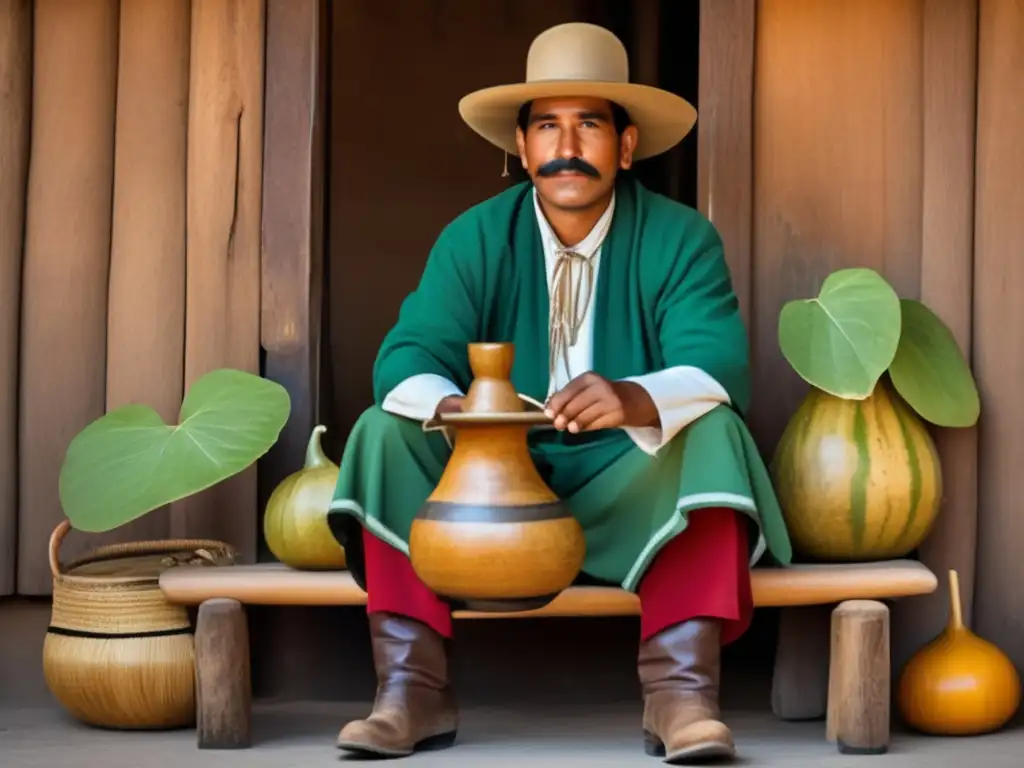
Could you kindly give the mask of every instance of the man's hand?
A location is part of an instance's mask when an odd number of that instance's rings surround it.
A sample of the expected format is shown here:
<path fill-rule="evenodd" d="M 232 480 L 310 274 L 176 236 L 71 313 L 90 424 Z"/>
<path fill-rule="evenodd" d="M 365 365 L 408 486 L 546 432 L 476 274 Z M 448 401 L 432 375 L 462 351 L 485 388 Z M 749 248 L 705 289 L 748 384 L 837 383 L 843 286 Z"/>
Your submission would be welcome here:
<path fill-rule="evenodd" d="M 656 406 L 645 389 L 634 382 L 610 381 L 593 372 L 587 372 L 575 378 L 547 401 L 545 414 L 554 420 L 554 428 L 574 433 L 626 426 L 631 427 L 657 426 L 660 421 Z"/>
<path fill-rule="evenodd" d="M 462 411 L 464 399 L 464 396 L 455 395 L 451 395 L 442 399 L 437 406 L 435 413 L 438 414 L 457 413 Z"/>

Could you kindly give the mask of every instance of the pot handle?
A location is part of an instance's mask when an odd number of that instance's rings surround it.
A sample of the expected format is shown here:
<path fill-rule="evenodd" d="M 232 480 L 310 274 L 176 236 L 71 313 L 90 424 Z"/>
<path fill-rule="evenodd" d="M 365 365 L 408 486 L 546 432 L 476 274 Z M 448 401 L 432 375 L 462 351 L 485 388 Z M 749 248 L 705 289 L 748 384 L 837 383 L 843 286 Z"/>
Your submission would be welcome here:
<path fill-rule="evenodd" d="M 70 520 L 66 519 L 60 522 L 51 535 L 49 542 L 48 558 L 51 572 L 54 579 L 58 579 L 61 575 L 59 559 L 59 549 L 63 539 L 69 530 L 71 525 Z"/>

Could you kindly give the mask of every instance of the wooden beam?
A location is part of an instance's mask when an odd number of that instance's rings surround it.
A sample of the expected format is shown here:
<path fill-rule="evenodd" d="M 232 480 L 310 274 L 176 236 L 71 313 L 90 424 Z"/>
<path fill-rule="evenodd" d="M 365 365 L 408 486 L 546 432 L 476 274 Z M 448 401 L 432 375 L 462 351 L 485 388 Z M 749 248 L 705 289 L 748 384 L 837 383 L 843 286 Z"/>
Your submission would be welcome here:
<path fill-rule="evenodd" d="M 749 327 L 752 303 L 753 117 L 756 4 L 753 0 L 701 0 L 698 116 L 698 207 L 715 225 L 723 239 L 725 253 L 743 316 Z"/>
<path fill-rule="evenodd" d="M 318 380 L 323 268 L 323 190 L 326 47 L 320 43 L 324 28 L 325 4 L 320 0 L 267 0 L 267 69 L 265 105 L 261 343 L 265 353 L 264 376 L 282 384 L 291 396 L 292 412 L 279 440 L 259 466 L 261 522 L 266 499 L 281 480 L 301 466 L 305 447 L 318 417 Z"/>
<path fill-rule="evenodd" d="M 0 597 L 14 592 L 18 532 L 17 478 L 19 342 L 22 260 L 31 116 L 32 46 L 32 0 L 0 0 L 0 368 L 3 372 L 0 376 Z"/>
<path fill-rule="evenodd" d="M 58 477 L 68 444 L 81 429 L 105 412 L 107 301 L 112 204 L 119 0 L 36 0 L 34 26 L 33 105 L 22 290 L 19 426 L 19 538 L 18 593 L 29 595 L 50 594 L 53 578 L 43 557 L 52 530 L 64 517 L 58 493 Z M 96 543 L 85 536 L 65 544 L 68 558 Z"/>
<path fill-rule="evenodd" d="M 974 149 L 975 143 L 978 0 L 925 0 L 923 7 L 923 175 L 922 202 L 921 299 L 947 323 L 969 361 L 972 350 L 974 194 Z M 977 429 L 933 429 L 943 471 L 943 504 L 933 529 L 919 551 L 920 558 L 936 574 L 953 569 L 962 574 L 964 618 L 969 625 L 972 610 L 977 536 Z M 950 598 L 945 583 L 932 595 L 896 606 L 892 611 L 894 668 L 899 670 L 918 648 L 942 631 Z"/>
<path fill-rule="evenodd" d="M 257 373 L 259 364 L 260 278 L 265 6 L 263 0 L 220 0 L 192 3 L 187 161 L 186 301 L 184 379 L 186 388 L 199 377 L 216 368 L 229 367 Z M 257 521 L 256 467 L 171 506 L 171 536 L 221 539 L 235 546 L 243 562 L 255 558 Z"/>
<path fill-rule="evenodd" d="M 186 250 L 186 146 L 189 78 L 190 4 L 174 0 L 134 0 L 121 6 L 116 129 L 113 221 L 107 321 L 106 406 L 108 411 L 133 402 L 152 406 L 168 423 L 177 423 L 183 394 Z M 163 538 L 169 533 L 168 508 L 162 508 L 105 535 L 102 543 Z"/>

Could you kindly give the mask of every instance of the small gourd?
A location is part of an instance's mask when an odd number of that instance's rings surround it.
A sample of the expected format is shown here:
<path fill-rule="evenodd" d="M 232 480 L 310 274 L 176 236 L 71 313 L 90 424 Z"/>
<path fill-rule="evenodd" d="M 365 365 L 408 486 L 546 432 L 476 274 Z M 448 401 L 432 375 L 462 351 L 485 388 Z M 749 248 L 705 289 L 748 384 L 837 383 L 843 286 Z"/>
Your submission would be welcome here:
<path fill-rule="evenodd" d="M 264 534 L 268 547 L 279 561 L 295 569 L 310 570 L 340 570 L 346 567 L 345 552 L 332 535 L 327 522 L 327 513 L 338 479 L 339 467 L 328 459 L 323 452 L 320 439 L 326 428 L 320 424 L 313 429 L 307 448 L 304 466 L 286 478 L 276 487 L 268 501 L 264 518 Z"/>
<path fill-rule="evenodd" d="M 943 634 L 917 652 L 907 664 L 901 676 L 898 700 L 901 715 L 907 725 L 924 733 L 947 736 L 977 735 L 998 730 L 1014 716 L 1021 702 L 1021 681 L 1014 664 L 998 647 L 971 632 L 963 623 L 957 572 L 949 571 L 951 609 L 949 622 Z"/>

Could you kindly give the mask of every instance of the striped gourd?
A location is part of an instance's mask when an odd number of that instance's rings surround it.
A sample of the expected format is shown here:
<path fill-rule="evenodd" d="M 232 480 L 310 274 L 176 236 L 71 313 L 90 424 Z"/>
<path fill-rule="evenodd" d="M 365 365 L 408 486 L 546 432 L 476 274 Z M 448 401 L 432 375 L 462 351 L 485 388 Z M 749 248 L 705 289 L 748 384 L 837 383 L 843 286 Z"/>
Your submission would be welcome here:
<path fill-rule="evenodd" d="M 942 491 L 941 468 L 935 446 L 922 421 L 882 380 L 871 395 L 863 401 L 841 399 L 813 388 L 788 424 L 775 451 L 771 473 L 795 551 L 805 557 L 826 561 L 863 561 L 902 557 L 916 548 L 928 534 L 938 512 Z"/>

